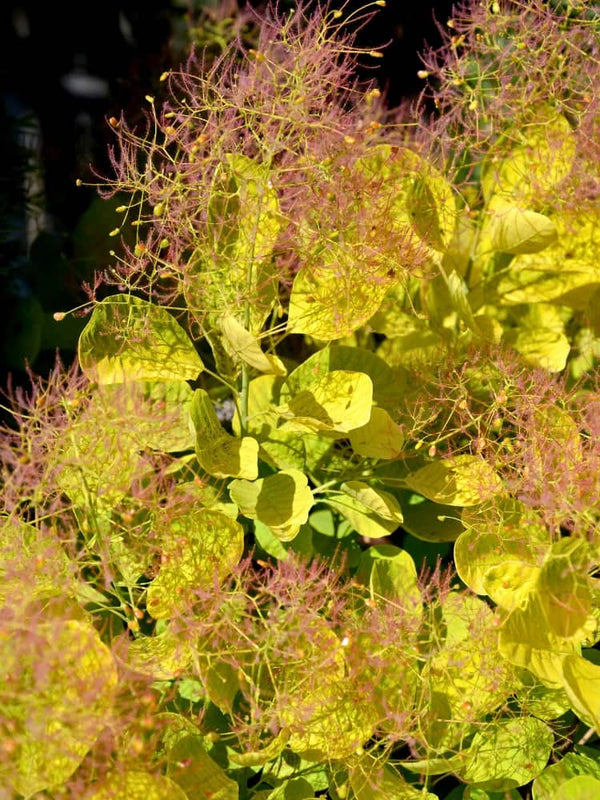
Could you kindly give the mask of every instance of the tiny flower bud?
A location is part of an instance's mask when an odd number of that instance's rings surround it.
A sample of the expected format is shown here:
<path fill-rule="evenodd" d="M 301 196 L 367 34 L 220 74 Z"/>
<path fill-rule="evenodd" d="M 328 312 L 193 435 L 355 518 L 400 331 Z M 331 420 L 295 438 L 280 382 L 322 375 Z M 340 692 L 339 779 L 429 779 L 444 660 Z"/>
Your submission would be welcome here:
<path fill-rule="evenodd" d="M 168 126 L 164 128 L 165 134 L 166 134 L 171 136 L 176 134 L 176 129 L 172 126 Z"/>
<path fill-rule="evenodd" d="M 342 15 L 342 11 L 338 9 L 336 11 L 335 9 L 332 15 L 334 19 L 339 19 Z"/>
<path fill-rule="evenodd" d="M 146 252 L 147 252 L 147 248 L 145 244 L 141 243 L 139 243 L 135 246 L 134 251 L 136 255 L 140 255 Z"/>
<path fill-rule="evenodd" d="M 378 51 L 372 50 L 368 52 L 368 55 L 372 57 L 373 58 L 383 58 L 383 53 L 382 53 Z"/>
<path fill-rule="evenodd" d="M 162 216 L 163 212 L 164 212 L 165 204 L 163 203 L 159 203 L 154 207 L 153 211 L 153 215 L 158 217 Z"/>
<path fill-rule="evenodd" d="M 421 79 L 425 79 L 430 76 L 430 72 L 426 70 L 420 70 L 417 72 L 417 76 Z"/>
<path fill-rule="evenodd" d="M 116 213 L 122 213 L 126 211 L 128 206 L 122 205 L 115 209 Z"/>
<path fill-rule="evenodd" d="M 78 187 L 82 186 L 82 182 L 81 179 L 77 178 L 75 182 L 76 186 Z"/>
<path fill-rule="evenodd" d="M 164 249 L 170 246 L 170 242 L 167 238 L 163 238 L 160 242 L 159 247 L 160 249 Z"/>
<path fill-rule="evenodd" d="M 53 319 L 57 322 L 63 321 L 66 315 L 65 312 L 60 311 L 62 312 L 55 312 L 53 315 Z"/>
<path fill-rule="evenodd" d="M 356 140 L 355 139 L 354 137 L 347 135 L 344 136 L 344 141 L 348 144 L 354 144 Z"/>
<path fill-rule="evenodd" d="M 454 29 L 455 27 L 455 21 L 452 19 L 451 19 L 447 21 L 447 27 Z"/>
<path fill-rule="evenodd" d="M 150 95 L 145 95 L 145 98 L 148 103 L 153 104 L 154 102 L 154 97 Z"/>
<path fill-rule="evenodd" d="M 170 73 L 169 71 L 166 71 L 162 73 L 159 79 L 162 83 L 164 81 L 169 77 Z"/>
<path fill-rule="evenodd" d="M 375 5 L 382 7 L 386 7 L 386 0 L 375 0 Z"/>
<path fill-rule="evenodd" d="M 109 236 L 112 237 L 113 237 L 119 234 L 120 232 L 120 228 L 116 228 L 111 231 L 110 230 Z"/>

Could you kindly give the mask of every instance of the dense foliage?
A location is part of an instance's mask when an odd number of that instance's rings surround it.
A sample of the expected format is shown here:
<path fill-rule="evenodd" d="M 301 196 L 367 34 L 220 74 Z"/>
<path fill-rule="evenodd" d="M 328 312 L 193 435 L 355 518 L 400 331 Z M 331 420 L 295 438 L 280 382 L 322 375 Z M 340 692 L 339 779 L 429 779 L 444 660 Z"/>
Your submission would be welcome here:
<path fill-rule="evenodd" d="M 378 58 L 353 46 L 350 11 L 264 11 L 253 46 L 235 42 L 216 60 L 193 55 L 183 69 L 164 74 L 165 100 L 148 96 L 147 127 L 140 131 L 115 118 L 114 173 L 99 188 L 115 215 L 113 264 L 92 285 L 76 364 L 11 395 L 14 424 L 2 431 L 3 491 L 0 609 L 0 798 L 224 800 L 449 800 L 529 797 L 550 800 L 600 797 L 599 547 L 600 440 L 600 270 L 598 107 L 600 23 L 593 3 L 471 3 L 456 10 L 443 51 L 424 54 L 424 95 L 415 108 L 389 112 L 378 89 L 353 80 L 357 59 Z"/>

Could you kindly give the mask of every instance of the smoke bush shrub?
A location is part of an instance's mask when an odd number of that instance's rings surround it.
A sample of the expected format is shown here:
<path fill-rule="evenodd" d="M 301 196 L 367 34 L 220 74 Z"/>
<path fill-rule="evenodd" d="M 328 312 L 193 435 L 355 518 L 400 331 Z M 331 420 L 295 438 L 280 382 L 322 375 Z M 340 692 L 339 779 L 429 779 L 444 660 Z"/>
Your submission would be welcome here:
<path fill-rule="evenodd" d="M 7 394 L 14 421 L 2 434 L 0 797 L 213 800 L 489 798 L 596 796 L 600 785 L 598 683 L 598 351 L 598 20 L 593 3 L 536 3 L 467 3 L 456 9 L 443 50 L 423 56 L 426 90 L 416 108 L 390 112 L 377 88 L 353 80 L 357 59 L 378 58 L 355 47 L 348 21 L 364 22 L 380 2 L 355 13 L 300 7 L 286 14 L 264 10 L 253 46 L 238 41 L 214 61 L 193 53 L 185 66 L 164 76 L 165 100 L 148 97 L 147 127 L 140 131 L 115 118 L 114 175 L 101 180 L 101 194 L 119 198 L 111 264 L 90 289 L 89 319 L 80 339 L 78 364 Z"/>

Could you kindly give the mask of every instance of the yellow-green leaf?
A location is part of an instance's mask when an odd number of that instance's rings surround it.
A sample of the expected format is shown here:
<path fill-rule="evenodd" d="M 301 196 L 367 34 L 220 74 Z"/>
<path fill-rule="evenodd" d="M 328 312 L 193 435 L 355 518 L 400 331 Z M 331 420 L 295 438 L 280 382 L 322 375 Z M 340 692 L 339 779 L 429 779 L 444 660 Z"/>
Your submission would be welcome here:
<path fill-rule="evenodd" d="M 343 493 L 354 499 L 378 516 L 384 519 L 392 521 L 398 524 L 402 523 L 403 519 L 402 511 L 395 497 L 386 491 L 373 487 L 366 483 L 359 481 L 349 481 L 342 484 L 340 488 Z"/>
<path fill-rule="evenodd" d="M 382 769 L 380 763 L 370 755 L 364 754 L 357 763 L 353 764 L 349 771 L 349 781 L 356 800 L 437 800 L 437 795 L 417 788 L 409 783 L 399 774 L 386 764 Z"/>
<path fill-rule="evenodd" d="M 577 653 L 572 653 L 565 656 L 562 663 L 562 681 L 573 710 L 588 724 L 594 727 L 597 733 L 600 733 L 600 666 L 587 660 Z"/>
<path fill-rule="evenodd" d="M 192 645 L 182 637 L 177 635 L 169 628 L 165 628 L 159 634 L 152 636 L 141 636 L 130 643 L 126 653 L 128 666 L 135 672 L 150 676 L 156 680 L 170 680 L 180 676 L 190 665 L 192 658 Z"/>
<path fill-rule="evenodd" d="M 367 322 L 379 307 L 392 281 L 387 275 L 389 267 L 370 274 L 361 263 L 355 263 L 353 256 L 340 248 L 337 259 L 330 253 L 329 259 L 334 261 L 320 266 L 302 267 L 295 277 L 289 302 L 287 332 L 292 333 L 303 333 L 325 342 L 347 337 Z"/>
<path fill-rule="evenodd" d="M 579 653 L 580 645 L 575 638 L 562 637 L 553 632 L 549 626 L 539 593 L 535 591 L 528 595 L 526 605 L 522 608 L 515 608 L 502 623 L 498 643 L 498 648 L 501 654 L 514 665 L 524 667 L 532 672 L 549 688 L 559 688 L 563 687 L 562 662 L 564 657 Z"/>
<path fill-rule="evenodd" d="M 232 499 L 238 506 L 242 514 L 249 518 L 258 520 L 267 526 L 277 538 L 283 541 L 289 541 L 295 537 L 303 524 L 307 521 L 309 512 L 315 501 L 305 474 L 295 469 L 287 469 L 255 481 L 237 480 L 231 482 L 229 492 Z"/>
<path fill-rule="evenodd" d="M 115 295 L 106 298 L 96 306 L 88 323 L 80 336 L 78 352 L 81 369 L 90 379 L 102 384 L 118 383 L 135 380 L 148 381 L 194 380 L 203 369 L 203 364 L 191 340 L 186 332 L 166 309 L 131 295 Z"/>
<path fill-rule="evenodd" d="M 390 459 L 398 457 L 403 450 L 405 438 L 401 428 L 391 417 L 385 409 L 374 406 L 371 411 L 371 416 L 368 422 L 364 425 L 351 431 L 349 436 L 352 449 L 358 454 L 367 458 Z"/>
<path fill-rule="evenodd" d="M 230 356 L 251 366 L 261 372 L 282 376 L 286 375 L 287 371 L 282 361 L 275 355 L 264 353 L 261 348 L 258 340 L 231 314 L 227 314 L 220 318 L 220 327 L 224 337 L 224 345 Z"/>
<path fill-rule="evenodd" d="M 373 385 L 371 380 L 365 373 L 343 370 L 336 370 L 328 373 L 290 398 L 288 402 L 278 407 L 277 411 L 283 417 L 301 425 L 303 430 L 343 435 L 366 424 L 370 420 L 373 395 Z"/>
<path fill-rule="evenodd" d="M 211 588 L 215 580 L 222 581 L 241 560 L 244 544 L 244 533 L 241 525 L 221 512 L 202 508 L 191 508 L 179 516 L 171 514 L 157 515 L 155 526 L 162 551 L 162 564 L 159 572 L 147 589 L 147 611 L 156 619 L 170 618 L 185 611 L 193 603 L 195 590 Z"/>
<path fill-rule="evenodd" d="M 238 783 L 227 775 L 225 771 L 208 753 L 204 745 L 202 736 L 187 735 L 178 739 L 168 751 L 167 776 L 185 793 L 186 800 L 238 800 L 239 794 L 239 788 Z M 166 796 L 164 800 L 171 800 Z"/>
<path fill-rule="evenodd" d="M 507 562 L 523 564 L 523 570 L 540 566 L 551 545 L 551 537 L 541 518 L 517 500 L 500 497 L 484 508 L 464 509 L 460 515 L 466 530 L 457 539 L 454 549 L 454 559 L 458 575 L 471 590 L 478 594 L 487 594 L 486 578 L 487 572 L 498 566 L 498 574 L 502 576 L 502 567 Z M 515 586 L 518 597 L 516 606 L 525 595 Z"/>
<path fill-rule="evenodd" d="M 434 461 L 408 475 L 404 481 L 407 487 L 433 501 L 452 506 L 473 506 L 484 502 L 502 490 L 502 484 L 500 478 L 489 464 L 480 457 L 468 455 L 460 455 Z"/>
<path fill-rule="evenodd" d="M 485 167 L 482 185 L 484 196 L 487 202 L 493 197 L 516 200 L 529 204 L 538 200 L 540 192 L 544 193 L 552 190 L 570 173 L 576 150 L 576 142 L 574 133 L 567 119 L 549 106 L 544 108 L 535 109 L 535 123 L 531 123 L 517 131 L 511 130 L 511 138 L 500 145 L 508 145 L 506 154 L 499 165 L 496 158 Z"/>
<path fill-rule="evenodd" d="M 56 790 L 73 774 L 110 719 L 117 683 L 117 669 L 111 652 L 101 641 L 95 629 L 86 622 L 60 619 L 37 623 L 29 619 L 20 628 L 13 623 L 11 634 L 0 646 L 0 682 L 11 690 L 3 704 L 4 730 L 2 739 L 13 747 L 8 774 L 4 764 L 0 766 L 0 775 L 4 785 L 10 784 L 16 793 L 28 797 L 44 790 Z"/>
<path fill-rule="evenodd" d="M 135 770 L 112 772 L 92 794 L 88 796 L 88 800 L 190 800 L 185 792 L 174 782 L 168 778 L 159 774 L 152 774 Z M 208 800 L 209 795 L 204 795 L 203 800 Z"/>
<path fill-rule="evenodd" d="M 536 253 L 546 248 L 557 239 L 557 231 L 554 222 L 544 215 L 530 210 L 523 210 L 515 206 L 502 206 L 493 209 L 489 232 L 492 248 L 498 251 L 513 254 Z"/>
<path fill-rule="evenodd" d="M 570 350 L 570 345 L 568 339 L 564 333 L 553 328 L 540 327 L 536 329 L 528 327 L 519 327 L 506 331 L 503 338 L 504 342 L 511 346 L 521 354 L 527 362 L 544 368 L 551 372 L 558 372 L 564 369 Z"/>
<path fill-rule="evenodd" d="M 460 769 L 459 776 L 468 783 L 492 791 L 504 791 L 524 785 L 539 775 L 549 761 L 554 741 L 553 731 L 543 722 L 533 717 L 520 717 L 512 719 L 501 719 L 495 722 L 482 725 L 475 735 L 471 744 L 464 754 L 464 766 Z"/>
<path fill-rule="evenodd" d="M 253 480 L 258 476 L 258 458 L 259 444 L 255 438 L 248 436 L 240 438 L 234 437 L 224 430 L 219 421 L 213 405 L 207 392 L 198 388 L 193 395 L 190 409 L 191 417 L 196 433 L 196 453 L 203 470 L 216 477 L 237 477 Z"/>

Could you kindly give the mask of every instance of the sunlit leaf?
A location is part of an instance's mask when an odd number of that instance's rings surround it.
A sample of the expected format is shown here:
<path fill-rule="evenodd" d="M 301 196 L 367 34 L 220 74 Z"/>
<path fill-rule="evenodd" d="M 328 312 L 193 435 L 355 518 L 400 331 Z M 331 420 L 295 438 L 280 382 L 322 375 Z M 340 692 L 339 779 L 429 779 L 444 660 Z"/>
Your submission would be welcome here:
<path fill-rule="evenodd" d="M 588 724 L 595 728 L 596 732 L 600 732 L 600 666 L 585 659 L 577 653 L 572 653 L 565 656 L 562 665 L 563 684 L 570 701 L 572 709 Z"/>
<path fill-rule="evenodd" d="M 173 617 L 186 610 L 193 601 L 195 590 L 202 588 L 207 589 L 226 577 L 242 557 L 244 542 L 244 533 L 241 525 L 219 511 L 193 507 L 178 516 L 167 515 L 157 517 L 155 524 L 162 551 L 162 563 L 159 573 L 148 587 L 147 600 L 147 611 L 156 619 Z"/>
<path fill-rule="evenodd" d="M 405 481 L 407 487 L 433 501 L 452 506 L 472 506 L 482 503 L 496 494 L 503 488 L 499 477 L 485 460 L 476 456 L 460 455 L 434 461 L 408 475 Z"/>
<path fill-rule="evenodd" d="M 372 596 L 393 598 L 397 602 L 410 609 L 420 612 L 422 600 L 420 591 L 418 587 L 417 572 L 413 558 L 406 551 L 391 545 L 378 546 L 374 545 L 363 552 L 356 576 L 357 580 L 369 586 Z"/>
<path fill-rule="evenodd" d="M 238 438 L 231 435 L 222 427 L 208 393 L 200 388 L 194 392 L 190 409 L 191 417 L 196 433 L 196 453 L 199 461 L 204 470 L 215 477 L 238 477 L 252 480 L 258 476 L 258 457 L 259 445 L 256 439 L 250 436 Z"/>
<path fill-rule="evenodd" d="M 581 650 L 577 640 L 560 637 L 552 631 L 548 624 L 545 611 L 538 591 L 528 594 L 526 606 L 514 609 L 503 622 L 500 628 L 498 647 L 501 654 L 514 665 L 526 668 L 532 672 L 549 688 L 563 688 L 562 668 L 562 661 L 565 656 L 576 654 Z"/>
<path fill-rule="evenodd" d="M 565 334 L 552 328 L 541 328 L 534 329 L 527 327 L 519 327 L 505 331 L 504 342 L 513 347 L 531 364 L 542 367 L 551 372 L 558 372 L 564 369 L 570 350 L 570 344 Z"/>
<path fill-rule="evenodd" d="M 477 594 L 486 594 L 489 588 L 485 582 L 488 571 L 497 566 L 501 578 L 503 565 L 507 562 L 523 564 L 523 576 L 527 570 L 541 565 L 544 556 L 550 547 L 550 535 L 541 518 L 533 511 L 512 498 L 497 498 L 493 503 L 481 509 L 466 509 L 462 511 L 461 518 L 466 529 L 457 540 L 454 546 L 454 560 L 459 577 Z M 516 606 L 525 594 L 519 584 L 515 585 L 511 580 L 508 586 L 518 595 L 510 603 L 508 607 Z"/>
<path fill-rule="evenodd" d="M 587 574 L 591 556 L 586 541 L 566 538 L 554 543 L 540 573 L 539 582 L 540 601 L 550 628 L 555 634 L 564 637 L 574 636 L 586 626 L 592 612 L 592 592 L 590 580 Z"/>
<path fill-rule="evenodd" d="M 328 505 L 340 513 L 359 534 L 370 539 L 376 539 L 388 536 L 400 526 L 400 521 L 386 510 L 387 504 L 383 504 L 385 516 L 383 516 L 371 506 L 381 507 L 383 501 L 380 497 L 376 500 L 369 495 L 365 497 L 371 504 L 367 505 L 356 496 L 358 492 L 352 491 L 328 495 L 322 499 Z"/>
<path fill-rule="evenodd" d="M 370 458 L 390 459 L 398 457 L 403 449 L 405 440 L 401 427 L 395 423 L 386 410 L 376 406 L 372 408 L 370 420 L 364 425 L 351 431 L 349 437 L 352 448 L 357 454 Z"/>
<path fill-rule="evenodd" d="M 523 210 L 515 206 L 508 205 L 495 208 L 491 219 L 489 232 L 492 249 L 511 254 L 536 253 L 552 244 L 557 239 L 557 230 L 552 220 L 542 214 L 528 210 Z"/>
<path fill-rule="evenodd" d="M 536 777 L 548 763 L 554 741 L 552 730 L 542 721 L 532 717 L 520 717 L 513 719 L 501 719 L 495 722 L 482 725 L 475 735 L 471 744 L 464 754 L 464 765 L 460 771 L 460 777 L 470 784 L 474 784 L 493 791 L 500 791 L 524 785 Z"/>
<path fill-rule="evenodd" d="M 337 259 L 322 266 L 303 267 L 295 276 L 289 303 L 287 330 L 291 333 L 304 333 L 325 342 L 347 337 L 367 322 L 379 307 L 392 280 L 386 277 L 389 270 L 387 267 L 369 274 L 348 252 L 340 248 Z M 330 261 L 335 255 L 328 253 Z"/>
<path fill-rule="evenodd" d="M 129 643 L 126 653 L 128 666 L 134 671 L 141 674 L 150 676 L 156 680 L 170 680 L 182 674 L 190 665 L 192 658 L 192 645 L 182 637 L 177 635 L 169 628 L 165 628 L 159 634 L 152 636 L 141 636 Z"/>
<path fill-rule="evenodd" d="M 2 685 L 12 689 L 3 703 L 2 741 L 11 743 L 12 753 L 8 775 L 4 765 L 0 766 L 1 783 L 13 785 L 14 791 L 27 797 L 47 789 L 57 789 L 73 774 L 110 719 L 117 683 L 117 670 L 112 654 L 88 622 L 57 619 L 45 622 L 26 621 L 21 628 L 13 624 L 10 637 L 5 637 L 0 647 L 0 676 Z"/>
<path fill-rule="evenodd" d="M 194 380 L 203 369 L 203 364 L 191 340 L 186 332 L 166 309 L 131 295 L 112 295 L 97 304 L 79 340 L 79 359 L 82 370 L 90 379 L 102 384 L 118 383 L 135 380 L 148 381 Z"/>
<path fill-rule="evenodd" d="M 356 800 L 437 800 L 437 795 L 412 786 L 397 772 L 387 765 L 383 766 L 369 755 L 363 755 L 357 763 L 352 765 L 349 771 L 349 781 Z"/>
<path fill-rule="evenodd" d="M 583 754 L 568 752 L 556 763 L 549 765 L 534 781 L 532 787 L 532 795 L 535 800 L 588 800 L 600 795 L 600 766 L 597 761 Z"/>
<path fill-rule="evenodd" d="M 135 770 L 124 770 L 111 773 L 89 797 L 89 800 L 190 800 L 185 792 L 174 782 L 168 778 L 159 774 L 152 774 Z M 208 800 L 208 796 L 204 795 L 201 800 Z"/>
<path fill-rule="evenodd" d="M 219 324 L 224 337 L 224 343 L 231 356 L 247 364 L 261 372 L 284 376 L 287 371 L 282 361 L 275 355 L 264 353 L 258 340 L 230 313 L 220 317 Z"/>
<path fill-rule="evenodd" d="M 312 354 L 290 373 L 281 386 L 280 401 L 284 403 L 328 373 L 339 370 L 365 373 L 371 379 L 373 386 L 373 402 L 378 406 L 392 412 L 404 394 L 407 386 L 408 372 L 391 368 L 384 359 L 372 352 L 357 346 L 337 345 L 323 348 Z"/>
<path fill-rule="evenodd" d="M 326 374 L 292 397 L 277 409 L 278 413 L 309 431 L 337 434 L 344 434 L 367 423 L 370 419 L 373 394 L 373 387 L 371 379 L 363 373 L 344 370 L 336 370 Z"/>
<path fill-rule="evenodd" d="M 91 401 L 109 421 L 119 429 L 126 428 L 129 436 L 135 441 L 139 449 L 149 448 L 169 452 L 191 450 L 194 446 L 194 437 L 189 424 L 189 409 L 193 393 L 188 383 L 184 381 L 124 381 L 123 383 L 100 386 Z"/>
<path fill-rule="evenodd" d="M 232 481 L 229 487 L 230 496 L 246 517 L 258 520 L 266 525 L 279 540 L 287 542 L 296 536 L 302 524 L 306 522 L 314 501 L 313 493 L 309 487 L 306 474 L 294 469 L 288 469 L 255 481 L 238 480 Z"/>
<path fill-rule="evenodd" d="M 168 749 L 167 774 L 168 778 L 184 792 L 187 800 L 238 800 L 239 794 L 239 788 L 238 783 L 227 775 L 225 771 L 208 753 L 204 745 L 202 736 L 189 735 L 178 738 L 172 747 Z"/>
<path fill-rule="evenodd" d="M 482 186 L 485 199 L 489 201 L 491 197 L 511 198 L 527 203 L 535 202 L 541 193 L 551 191 L 568 175 L 572 167 L 576 149 L 576 142 L 573 130 L 566 118 L 549 107 L 536 109 L 536 122 L 524 126 L 517 131 L 511 130 L 511 139 L 507 141 L 507 153 L 500 162 L 496 161 L 486 165 L 482 182 Z"/>
<path fill-rule="evenodd" d="M 260 766 L 278 757 L 286 747 L 289 739 L 289 731 L 284 728 L 273 738 L 269 744 L 260 750 L 242 753 L 234 752 L 230 752 L 230 761 L 241 766 Z M 306 797 L 312 797 L 313 793 L 309 783 L 307 785 L 310 789 L 309 795 L 303 795 Z"/>

